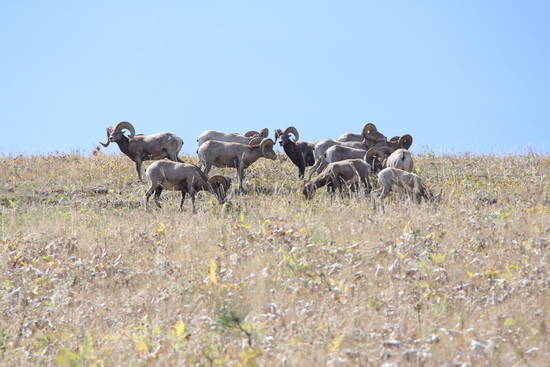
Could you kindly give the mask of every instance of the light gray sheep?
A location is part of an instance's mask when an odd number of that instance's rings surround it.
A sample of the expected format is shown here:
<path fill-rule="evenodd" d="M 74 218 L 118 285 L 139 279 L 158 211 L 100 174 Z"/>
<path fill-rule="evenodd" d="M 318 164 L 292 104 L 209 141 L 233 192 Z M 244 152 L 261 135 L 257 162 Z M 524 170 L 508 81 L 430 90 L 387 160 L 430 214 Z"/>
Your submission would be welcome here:
<path fill-rule="evenodd" d="M 408 150 L 403 148 L 399 148 L 389 155 L 382 164 L 383 168 L 390 167 L 397 168 L 411 173 L 414 168 L 414 164 L 411 152 Z"/>
<path fill-rule="evenodd" d="M 377 191 L 381 191 L 380 198 L 382 200 L 391 192 L 400 193 L 414 198 L 419 204 L 423 198 L 428 201 L 436 201 L 438 198 L 434 195 L 432 191 L 428 189 L 421 178 L 417 175 L 400 169 L 388 167 L 379 172 L 378 177 L 378 182 L 380 187 Z"/>
<path fill-rule="evenodd" d="M 127 122 L 121 122 L 114 127 L 112 126 L 107 127 L 107 143 L 101 143 L 105 148 L 112 142 L 116 142 L 122 152 L 135 162 L 139 180 L 142 181 L 141 168 L 142 162 L 148 160 L 158 160 L 166 158 L 176 162 L 183 162 L 179 159 L 178 155 L 184 143 L 182 139 L 173 133 L 167 132 L 145 135 L 141 134 L 135 135 L 135 129 L 131 123 Z M 127 130 L 130 132 L 129 136 L 124 135 L 123 130 Z"/>
<path fill-rule="evenodd" d="M 268 136 L 269 130 L 266 128 L 262 128 L 260 132 L 254 131 L 250 131 L 244 134 L 233 133 L 229 133 L 215 130 L 208 130 L 204 132 L 197 138 L 197 142 L 199 147 L 206 142 L 212 140 L 229 142 L 233 142 L 245 144 L 249 144 L 251 140 L 257 137 L 262 137 L 264 138 Z"/>
<path fill-rule="evenodd" d="M 342 184 L 345 183 L 357 187 L 359 183 L 363 183 L 368 193 L 372 189 L 369 178 L 372 169 L 368 163 L 361 159 L 349 159 L 347 160 L 327 164 L 325 168 L 316 178 L 305 183 L 302 191 L 306 199 L 311 199 L 314 195 L 315 191 L 321 187 L 326 186 L 328 187 L 329 191 L 334 192 L 337 188 L 342 194 Z"/>
<path fill-rule="evenodd" d="M 158 161 L 151 164 L 146 170 L 146 176 L 151 184 L 145 196 L 145 208 L 148 209 L 148 202 L 150 197 L 154 192 L 154 200 L 157 206 L 161 208 L 159 199 L 163 189 L 170 190 L 181 191 L 182 195 L 180 205 L 180 211 L 182 209 L 186 194 L 189 194 L 192 202 L 193 212 L 196 212 L 195 203 L 195 194 L 200 191 L 207 191 L 214 194 L 220 204 L 224 202 L 228 190 L 231 184 L 231 180 L 225 176 L 216 175 L 209 178 L 195 165 L 188 164 L 169 161 Z"/>
<path fill-rule="evenodd" d="M 379 144 L 385 144 L 386 140 L 385 136 L 379 132 L 374 124 L 368 123 L 363 128 L 361 136 L 361 140 L 341 141 L 330 139 L 325 139 L 321 140 L 315 145 L 313 155 L 314 153 L 314 164 L 309 171 L 308 177 L 311 178 L 314 172 L 320 173 L 326 166 L 329 162 L 325 159 L 327 151 L 332 147 L 338 145 L 345 146 L 351 148 L 367 150 Z"/>
<path fill-rule="evenodd" d="M 268 138 L 256 138 L 247 145 L 246 144 L 225 142 L 211 140 L 206 142 L 200 146 L 197 152 L 201 169 L 208 174 L 212 166 L 219 167 L 228 167 L 237 169 L 239 181 L 239 191 L 244 192 L 243 184 L 244 170 L 260 158 L 265 158 L 275 160 L 277 157 L 273 149 L 274 141 Z"/>

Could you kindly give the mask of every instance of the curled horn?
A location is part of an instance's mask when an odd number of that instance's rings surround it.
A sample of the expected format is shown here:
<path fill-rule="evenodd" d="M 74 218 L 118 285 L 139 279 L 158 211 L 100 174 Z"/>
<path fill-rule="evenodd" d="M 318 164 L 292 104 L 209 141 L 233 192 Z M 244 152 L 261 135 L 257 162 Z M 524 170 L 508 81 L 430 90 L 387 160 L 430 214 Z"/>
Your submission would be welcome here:
<path fill-rule="evenodd" d="M 265 151 L 270 149 L 271 150 L 272 150 L 274 145 L 274 141 L 268 138 L 263 138 L 263 139 L 260 144 L 260 148 L 263 154 L 265 155 Z"/>
<path fill-rule="evenodd" d="M 381 161 L 386 155 L 385 151 L 377 147 L 373 147 L 368 150 L 365 155 L 365 160 L 369 163 L 372 161 L 375 156 L 377 156 Z"/>
<path fill-rule="evenodd" d="M 398 145 L 400 148 L 409 149 L 409 148 L 412 144 L 413 140 L 412 136 L 408 134 L 405 134 L 400 137 L 398 141 Z"/>
<path fill-rule="evenodd" d="M 114 127 L 110 126 L 109 125 L 106 129 L 107 133 L 107 142 L 105 143 L 100 142 L 100 144 L 106 147 L 110 144 L 110 137 L 113 131 L 114 131 Z"/>
<path fill-rule="evenodd" d="M 249 131 L 244 134 L 245 137 L 252 137 L 260 135 L 260 133 L 256 131 L 252 131 L 254 130 L 250 131 Z"/>
<path fill-rule="evenodd" d="M 130 133 L 129 137 L 131 138 L 135 136 L 135 129 L 131 123 L 127 122 L 120 122 L 115 128 L 115 132 L 118 132 L 124 130 L 122 129 L 127 129 Z"/>
<path fill-rule="evenodd" d="M 378 132 L 377 128 L 376 127 L 373 123 L 367 123 L 364 127 L 362 131 L 363 136 L 364 135 L 376 132 Z"/>
<path fill-rule="evenodd" d="M 261 136 L 257 136 L 253 138 L 252 138 L 249 143 L 248 145 L 252 146 L 256 146 L 260 144 L 265 138 L 259 137 Z"/>
<path fill-rule="evenodd" d="M 377 142 L 384 141 L 386 140 L 386 138 L 383 134 L 379 132 L 374 124 L 370 123 L 369 123 L 364 126 L 364 127 L 362 131 L 362 135 L 365 140 Z"/>
<path fill-rule="evenodd" d="M 269 129 L 267 128 L 262 128 L 260 131 L 259 135 L 262 137 L 267 138 L 269 133 Z"/>
<path fill-rule="evenodd" d="M 295 141 L 298 141 L 299 139 L 299 134 L 296 128 L 292 126 L 291 126 L 286 129 L 285 129 L 284 133 L 287 134 L 292 133 L 294 135 L 295 139 Z"/>
<path fill-rule="evenodd" d="M 231 179 L 224 176 L 218 175 L 214 175 L 208 179 L 208 183 L 214 190 L 214 191 L 217 196 L 219 201 L 222 202 L 225 200 L 227 191 L 228 191 L 231 185 Z"/>

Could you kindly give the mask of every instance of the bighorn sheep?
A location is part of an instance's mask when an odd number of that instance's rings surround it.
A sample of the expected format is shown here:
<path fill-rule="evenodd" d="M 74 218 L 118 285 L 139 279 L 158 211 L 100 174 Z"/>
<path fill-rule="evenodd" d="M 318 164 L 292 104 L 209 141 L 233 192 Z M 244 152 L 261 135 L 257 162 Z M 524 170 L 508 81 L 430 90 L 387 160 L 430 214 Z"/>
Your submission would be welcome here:
<path fill-rule="evenodd" d="M 276 154 L 273 149 L 274 141 L 268 138 L 262 138 L 257 137 L 247 145 L 239 143 L 233 143 L 210 140 L 201 145 L 197 151 L 201 169 L 207 174 L 210 170 L 212 166 L 236 168 L 238 173 L 239 183 L 239 191 L 244 191 L 243 185 L 244 171 L 247 168 L 261 157 L 274 160 L 277 158 Z"/>
<path fill-rule="evenodd" d="M 362 149 L 365 151 L 378 144 L 385 144 L 386 140 L 385 136 L 379 132 L 374 124 L 369 123 L 364 126 L 361 136 L 363 141 L 339 141 L 331 139 L 323 139 L 316 144 L 314 148 L 314 156 L 315 162 L 309 172 L 310 179 L 314 171 L 320 172 L 325 168 L 328 162 L 325 159 L 327 150 L 336 145 L 342 145 L 357 149 Z"/>
<path fill-rule="evenodd" d="M 148 200 L 154 192 L 154 200 L 157 206 L 161 208 L 159 201 L 160 196 L 163 189 L 181 191 L 182 195 L 180 205 L 180 210 L 182 210 L 183 205 L 186 194 L 189 194 L 192 202 L 193 212 L 196 212 L 195 203 L 195 194 L 199 191 L 207 191 L 215 195 L 220 205 L 224 202 L 227 191 L 231 184 L 231 180 L 225 176 L 216 175 L 209 178 L 195 165 L 168 161 L 158 161 L 151 164 L 146 170 L 146 176 L 151 183 L 150 187 L 146 193 L 145 208 L 148 209 Z"/>
<path fill-rule="evenodd" d="M 387 166 L 387 160 L 389 156 L 399 149 L 408 150 L 412 143 L 412 135 L 406 134 L 400 137 L 394 137 L 389 141 L 385 142 L 386 145 L 382 146 L 378 145 L 368 150 L 365 159 L 372 167 L 374 172 L 378 172 Z M 412 162 L 412 156 L 411 158 L 411 164 Z"/>
<path fill-rule="evenodd" d="M 358 185 L 359 183 L 363 183 L 368 193 L 372 189 L 369 178 L 372 169 L 368 163 L 361 159 L 349 159 L 342 161 L 329 163 L 326 167 L 316 178 L 305 183 L 303 189 L 303 193 L 306 199 L 311 199 L 318 188 L 326 186 L 333 192 L 338 188 L 341 194 L 342 192 L 342 182 L 352 185 Z"/>
<path fill-rule="evenodd" d="M 371 123 L 368 123 L 364 126 L 361 134 L 351 133 L 345 133 L 340 136 L 337 140 L 340 142 L 363 142 L 366 140 L 368 141 L 365 143 L 371 147 L 375 145 L 376 143 L 386 141 L 386 137 L 383 134 L 379 133 L 375 125 Z"/>
<path fill-rule="evenodd" d="M 348 159 L 364 159 L 366 154 L 367 153 L 365 149 L 359 149 L 347 146 L 341 145 L 334 145 L 327 150 L 325 154 L 324 159 L 327 163 L 332 163 Z"/>
<path fill-rule="evenodd" d="M 312 166 L 314 163 L 313 149 L 317 141 L 311 142 L 299 141 L 299 134 L 296 128 L 291 126 L 282 131 L 280 128 L 275 131 L 275 143 L 280 139 L 280 144 L 283 148 L 286 154 L 290 159 L 299 169 L 299 178 L 303 178 L 305 172 L 306 166 Z M 293 140 L 290 135 L 295 135 Z"/>
<path fill-rule="evenodd" d="M 409 150 L 400 148 L 391 153 L 387 159 L 381 163 L 384 168 L 389 167 L 397 168 L 408 172 L 412 172 L 414 165 L 412 155 Z"/>
<path fill-rule="evenodd" d="M 262 137 L 264 138 L 268 136 L 269 130 L 266 128 L 262 128 L 260 132 L 254 131 L 250 131 L 244 134 L 244 135 L 236 133 L 229 133 L 220 131 L 212 130 L 208 130 L 202 133 L 197 139 L 198 145 L 199 147 L 206 142 L 212 140 L 229 142 L 233 142 L 245 144 L 249 144 L 251 140 L 257 137 Z"/>
<path fill-rule="evenodd" d="M 429 201 L 433 201 L 437 200 L 432 191 L 427 188 L 423 181 L 418 175 L 395 168 L 388 167 L 379 172 L 378 177 L 378 182 L 380 187 L 377 191 L 381 191 L 380 199 L 383 199 L 392 191 L 414 197 L 414 198 L 419 204 L 422 198 L 423 198 Z"/>
<path fill-rule="evenodd" d="M 105 148 L 112 142 L 116 142 L 122 152 L 135 162 L 139 180 L 142 181 L 141 168 L 142 162 L 146 160 L 159 160 L 165 158 L 178 162 L 183 162 L 177 157 L 184 143 L 182 139 L 173 133 L 167 132 L 145 135 L 141 134 L 135 135 L 135 129 L 131 123 L 127 122 L 121 122 L 115 127 L 110 126 L 106 128 L 107 132 L 107 143 L 101 143 Z M 131 134 L 128 136 L 124 135 L 123 130 L 127 129 Z"/>

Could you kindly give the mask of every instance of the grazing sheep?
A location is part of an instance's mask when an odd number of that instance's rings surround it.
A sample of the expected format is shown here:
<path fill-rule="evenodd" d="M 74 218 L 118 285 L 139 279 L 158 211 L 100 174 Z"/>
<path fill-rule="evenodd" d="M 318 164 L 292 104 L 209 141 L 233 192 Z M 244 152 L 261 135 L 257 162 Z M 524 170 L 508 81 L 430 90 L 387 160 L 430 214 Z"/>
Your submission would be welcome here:
<path fill-rule="evenodd" d="M 327 152 L 332 146 L 339 145 L 345 146 L 366 151 L 370 148 L 375 146 L 378 144 L 385 144 L 386 140 L 385 136 L 379 132 L 374 124 L 369 123 L 364 126 L 361 136 L 363 141 L 339 141 L 331 139 L 323 139 L 316 144 L 314 148 L 314 159 L 315 161 L 309 172 L 309 177 L 310 179 L 315 171 L 319 173 L 325 168 L 328 163 L 325 158 Z"/>
<path fill-rule="evenodd" d="M 384 168 L 389 167 L 397 168 L 408 172 L 412 172 L 414 165 L 412 155 L 409 150 L 400 148 L 393 152 L 390 156 L 386 158 L 382 165 Z"/>
<path fill-rule="evenodd" d="M 249 131 L 243 135 L 236 133 L 229 133 L 220 131 L 212 130 L 208 130 L 202 133 L 197 139 L 198 145 L 199 147 L 206 142 L 212 140 L 229 142 L 233 142 L 245 144 L 249 144 L 251 140 L 257 137 L 267 137 L 269 132 L 268 128 L 263 128 L 260 132 L 254 131 Z"/>
<path fill-rule="evenodd" d="M 299 134 L 296 128 L 291 126 L 282 131 L 280 128 L 275 131 L 275 143 L 280 139 L 280 144 L 283 148 L 286 154 L 290 159 L 299 169 L 299 178 L 303 178 L 305 172 L 306 166 L 312 166 L 314 163 L 313 149 L 317 141 L 311 142 L 299 141 Z M 295 135 L 293 140 L 290 135 Z"/>
<path fill-rule="evenodd" d="M 274 141 L 268 138 L 256 138 L 247 145 L 239 143 L 233 143 L 210 140 L 201 145 L 197 151 L 200 165 L 205 174 L 208 174 L 212 166 L 236 168 L 238 173 L 239 183 L 239 191 L 244 192 L 243 184 L 244 170 L 247 168 L 261 157 L 274 160 L 277 158 L 276 154 L 273 149 Z"/>
<path fill-rule="evenodd" d="M 316 178 L 305 183 L 303 189 L 303 193 L 306 199 L 311 199 L 314 195 L 315 191 L 320 187 L 327 186 L 331 192 L 335 192 L 337 187 L 342 194 L 342 182 L 356 186 L 360 183 L 363 183 L 368 193 L 372 189 L 369 179 L 371 172 L 371 166 L 362 159 L 350 159 L 342 161 L 329 163 L 326 167 Z"/>
<path fill-rule="evenodd" d="M 215 195 L 220 204 L 224 203 L 226 193 L 230 186 L 231 180 L 223 176 L 216 175 L 209 178 L 195 165 L 168 161 L 158 161 L 151 164 L 146 170 L 146 176 L 151 183 L 150 187 L 146 193 L 145 208 L 148 209 L 148 200 L 154 192 L 154 200 L 157 206 L 161 208 L 159 201 L 160 196 L 163 189 L 181 191 L 182 195 L 180 205 L 180 210 L 182 210 L 183 205 L 186 194 L 189 194 L 192 202 L 193 212 L 196 212 L 195 203 L 195 194 L 199 191 L 207 191 Z"/>
<path fill-rule="evenodd" d="M 105 148 L 112 142 L 116 142 L 122 152 L 135 162 L 139 180 L 142 181 L 141 168 L 142 162 L 146 160 L 158 160 L 166 158 L 176 162 L 183 162 L 177 157 L 183 145 L 183 140 L 175 134 L 167 132 L 144 135 L 135 135 L 135 128 L 128 122 L 121 122 L 115 126 L 117 127 L 107 126 L 107 143 L 101 143 Z M 127 129 L 131 134 L 128 136 L 124 135 L 123 130 Z"/>
<path fill-rule="evenodd" d="M 427 188 L 423 181 L 418 175 L 395 168 L 388 167 L 379 172 L 378 177 L 378 182 L 380 187 L 377 191 L 381 191 L 380 199 L 382 200 L 392 191 L 414 197 L 414 198 L 419 204 L 423 198 L 428 201 L 433 201 L 437 200 L 432 191 Z"/>

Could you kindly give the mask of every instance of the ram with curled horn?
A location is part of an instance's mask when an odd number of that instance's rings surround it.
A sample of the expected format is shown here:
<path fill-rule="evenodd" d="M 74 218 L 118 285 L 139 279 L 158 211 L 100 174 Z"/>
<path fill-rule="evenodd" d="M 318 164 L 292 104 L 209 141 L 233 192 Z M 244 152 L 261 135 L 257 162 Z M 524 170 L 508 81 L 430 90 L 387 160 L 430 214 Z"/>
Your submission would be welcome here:
<path fill-rule="evenodd" d="M 348 133 L 341 136 L 338 140 L 328 139 L 322 139 L 315 145 L 313 151 L 314 163 L 310 170 L 309 175 L 310 180 L 315 171 L 318 173 L 322 172 L 328 163 L 344 159 L 352 159 L 362 155 L 369 149 L 379 144 L 385 144 L 386 140 L 385 136 L 379 132 L 374 124 L 369 123 L 364 126 L 361 134 L 356 134 Z M 327 161 L 327 156 L 334 156 L 335 160 Z M 341 146 L 341 148 L 333 148 L 336 146 Z M 334 154 L 335 151 L 339 151 L 338 154 Z M 341 158 L 335 158 L 339 155 Z M 360 150 L 364 151 L 361 154 Z"/>
<path fill-rule="evenodd" d="M 154 200 L 157 206 L 161 208 L 159 201 L 161 193 L 164 189 L 180 191 L 182 195 L 180 205 L 180 211 L 182 209 L 186 194 L 189 194 L 192 202 L 193 212 L 196 212 L 195 203 L 195 196 L 198 191 L 206 191 L 212 193 L 216 198 L 220 204 L 224 203 L 228 189 L 230 188 L 231 180 L 225 176 L 215 175 L 209 178 L 195 165 L 168 161 L 158 161 L 151 164 L 146 170 L 146 175 L 151 184 L 146 194 L 145 207 L 148 208 L 148 200 L 154 192 Z"/>
<path fill-rule="evenodd" d="M 306 166 L 313 166 L 314 162 L 313 150 L 318 141 L 311 142 L 299 141 L 299 135 L 298 131 L 295 127 L 291 126 L 282 131 L 280 128 L 275 131 L 275 142 L 279 141 L 285 152 L 285 153 L 298 168 L 299 172 L 299 178 L 303 178 L 305 173 Z"/>
<path fill-rule="evenodd" d="M 166 158 L 176 162 L 183 162 L 179 159 L 178 155 L 184 143 L 182 139 L 175 134 L 170 132 L 157 133 L 145 135 L 141 134 L 136 135 L 134 126 L 128 122 L 121 122 L 114 127 L 112 126 L 107 127 L 107 143 L 101 143 L 105 148 L 112 142 L 117 143 L 121 151 L 133 161 L 135 162 L 139 180 L 142 180 L 141 170 L 142 162 L 148 160 L 160 160 Z M 124 130 L 128 130 L 129 134 L 127 137 L 124 133 Z"/>
<path fill-rule="evenodd" d="M 211 130 L 207 130 L 200 135 L 197 139 L 198 148 L 208 141 L 214 140 L 216 141 L 233 142 L 245 144 L 249 144 L 252 140 L 258 137 L 263 138 L 268 137 L 269 131 L 267 128 L 263 128 L 258 132 L 253 130 L 249 131 L 244 134 L 223 132 L 224 131 Z"/>

